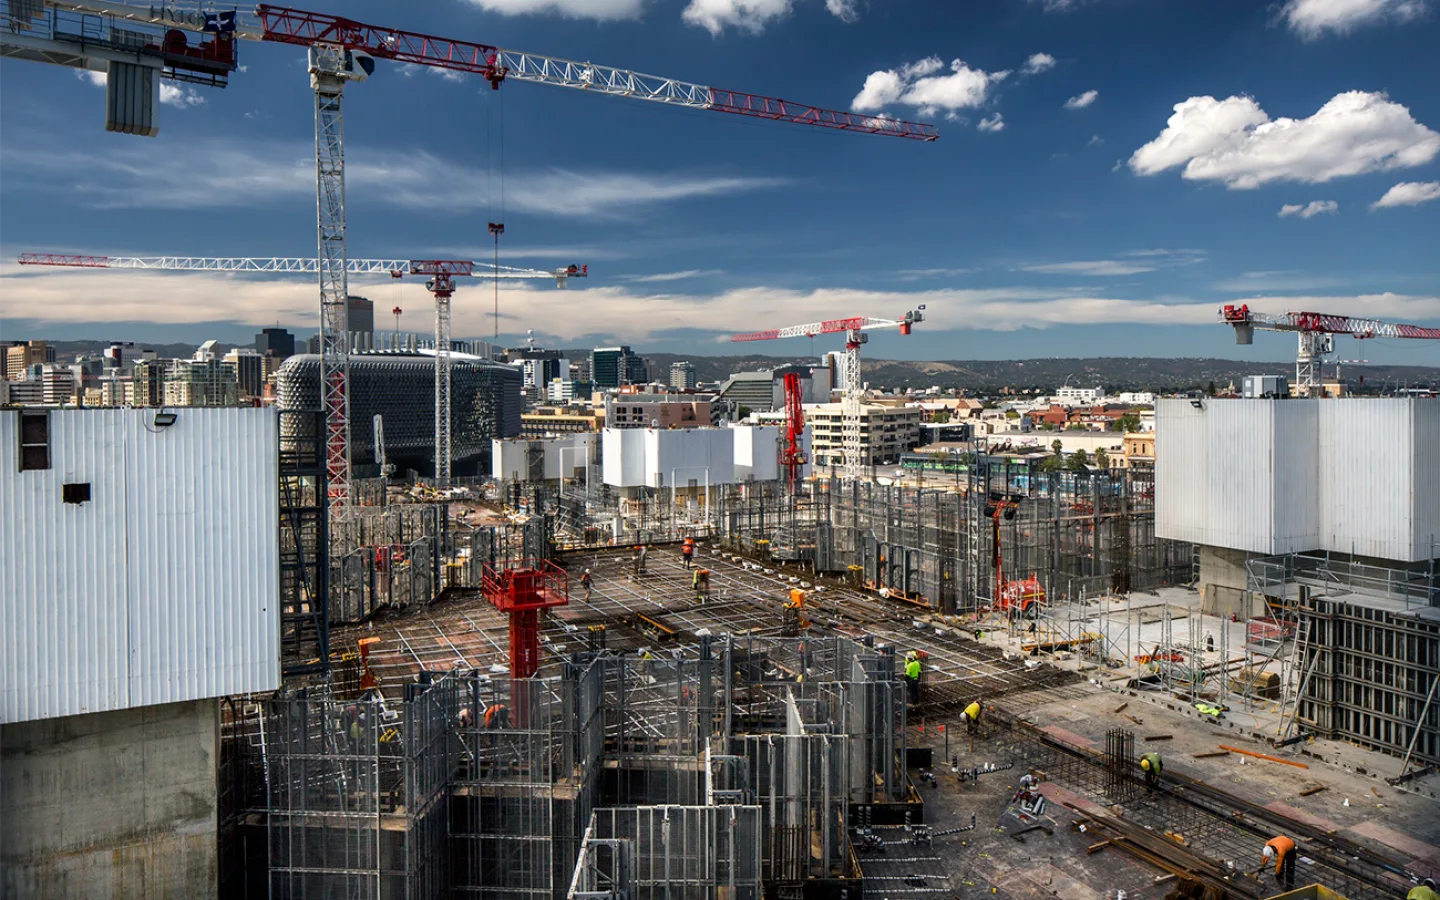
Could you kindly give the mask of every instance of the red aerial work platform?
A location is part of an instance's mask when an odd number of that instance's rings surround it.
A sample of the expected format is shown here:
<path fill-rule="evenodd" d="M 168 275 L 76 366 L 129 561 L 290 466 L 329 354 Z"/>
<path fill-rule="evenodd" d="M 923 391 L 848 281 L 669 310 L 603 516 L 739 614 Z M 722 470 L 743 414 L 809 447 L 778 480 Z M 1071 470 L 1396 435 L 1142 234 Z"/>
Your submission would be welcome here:
<path fill-rule="evenodd" d="M 540 615 L 543 610 L 568 604 L 568 574 L 550 561 L 527 561 L 517 567 L 498 570 L 487 564 L 482 567 L 482 594 L 500 611 L 510 616 L 510 658 L 512 679 L 530 678 L 539 668 L 539 633 Z"/>

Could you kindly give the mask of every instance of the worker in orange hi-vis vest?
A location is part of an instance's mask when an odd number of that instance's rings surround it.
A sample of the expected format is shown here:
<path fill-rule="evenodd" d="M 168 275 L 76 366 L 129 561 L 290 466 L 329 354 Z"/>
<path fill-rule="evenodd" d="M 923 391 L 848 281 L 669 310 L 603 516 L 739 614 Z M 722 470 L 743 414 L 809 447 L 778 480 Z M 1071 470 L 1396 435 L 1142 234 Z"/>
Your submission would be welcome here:
<path fill-rule="evenodd" d="M 1293 889 L 1294 881 L 1296 846 L 1293 840 L 1285 836 L 1277 836 L 1266 843 L 1262 853 L 1261 871 L 1269 862 L 1274 861 L 1276 880 L 1287 889 Z"/>
<path fill-rule="evenodd" d="M 689 569 L 692 563 L 695 547 L 695 543 L 693 538 L 687 537 L 682 544 L 682 557 L 685 568 Z"/>

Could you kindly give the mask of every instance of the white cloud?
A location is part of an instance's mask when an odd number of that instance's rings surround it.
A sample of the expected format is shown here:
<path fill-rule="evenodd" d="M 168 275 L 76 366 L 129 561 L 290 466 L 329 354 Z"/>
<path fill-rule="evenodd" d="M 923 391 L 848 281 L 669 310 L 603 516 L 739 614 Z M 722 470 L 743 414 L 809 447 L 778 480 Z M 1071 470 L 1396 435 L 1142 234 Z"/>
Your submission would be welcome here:
<path fill-rule="evenodd" d="M 631 276 L 623 279 L 630 282 L 639 283 L 663 283 L 717 275 L 722 274 L 721 270 L 714 269 L 704 270 L 692 269 L 674 272 L 657 273 L 639 276 Z"/>
<path fill-rule="evenodd" d="M 1095 146 L 1102 145 L 1105 141 L 1097 134 L 1091 137 L 1087 143 L 1087 146 Z"/>
<path fill-rule="evenodd" d="M 31 176 L 28 189 L 65 192 L 81 203 L 97 208 L 153 208 L 186 209 L 265 205 L 288 199 L 313 204 L 314 180 L 313 150 L 309 145 L 269 143 L 247 146 L 221 140 L 184 146 L 166 142 L 132 142 L 100 154 L 77 150 L 18 148 L 6 150 L 12 159 L 23 162 Z M 668 173 L 587 172 L 545 168 L 508 174 L 505 187 L 507 208 L 550 216 L 620 218 L 661 204 L 783 185 L 783 179 L 747 176 Z M 357 143 L 348 153 L 346 171 L 351 202 L 374 202 L 406 210 L 467 212 L 488 207 L 486 172 L 425 153 L 374 152 Z M 199 157 L 227 176 L 227 191 L 216 191 L 204 179 L 179 179 L 162 192 L 153 189 L 154 172 L 183 170 Z"/>
<path fill-rule="evenodd" d="M 792 0 L 691 0 L 682 14 L 682 20 L 689 24 L 703 27 L 713 35 L 720 35 L 726 27 L 735 27 L 754 33 L 760 33 L 768 23 L 786 16 L 791 12 Z"/>
<path fill-rule="evenodd" d="M 959 268 L 927 268 L 898 270 L 894 273 L 901 281 L 912 281 L 939 278 L 954 278 L 975 273 L 980 269 L 963 267 Z"/>
<path fill-rule="evenodd" d="M 1098 97 L 1098 90 L 1091 89 L 1086 91 L 1079 95 L 1069 98 L 1064 104 L 1065 109 L 1073 110 L 1086 108 L 1093 104 Z"/>
<path fill-rule="evenodd" d="M 1278 214 L 1279 217 L 1287 217 L 1296 216 L 1302 219 L 1306 219 L 1323 214 L 1332 214 L 1338 212 L 1338 203 L 1334 201 L 1313 201 L 1305 205 L 1297 204 L 1287 204 L 1282 206 Z"/>
<path fill-rule="evenodd" d="M 1235 277 L 1217 282 L 1212 286 L 1217 290 L 1240 293 L 1287 291 L 1312 291 L 1319 288 L 1333 288 L 1343 286 L 1346 280 L 1331 276 L 1313 275 L 1298 271 L 1247 271 Z"/>
<path fill-rule="evenodd" d="M 1005 129 L 1005 124 L 1001 113 L 997 112 L 992 115 L 981 119 L 977 124 L 977 128 L 981 131 L 990 132 L 997 132 Z"/>
<path fill-rule="evenodd" d="M 1047 12 L 1064 12 L 1076 8 L 1090 1 L 1088 0 L 1031 0 L 1031 2 L 1037 2 L 1041 3 Z"/>
<path fill-rule="evenodd" d="M 1325 32 L 1346 33 L 1359 26 L 1373 24 L 1386 19 L 1405 21 L 1421 16 L 1427 11 L 1427 4 L 1421 0 L 1287 0 L 1282 12 L 1283 17 L 1290 28 L 1307 39 L 1319 37 Z"/>
<path fill-rule="evenodd" d="M 948 74 L 939 74 L 945 66 L 940 58 L 932 56 L 904 66 L 897 70 L 882 70 L 871 73 L 850 105 L 857 112 L 873 112 L 895 103 L 908 105 L 933 114 L 941 110 L 953 113 L 958 110 L 979 107 L 985 103 L 990 87 L 1009 76 L 1009 70 L 990 73 L 970 67 L 958 59 L 952 60 Z"/>
<path fill-rule="evenodd" d="M 193 88 L 177 87 L 166 81 L 161 81 L 159 85 L 159 101 L 163 104 L 179 108 L 191 107 L 206 104 L 206 98 Z M 77 78 L 98 87 L 105 87 L 108 82 L 107 73 L 89 70 L 76 70 L 75 74 Z"/>
<path fill-rule="evenodd" d="M 1377 201 L 1371 205 L 1372 209 L 1402 206 L 1412 206 L 1440 199 L 1440 181 L 1434 182 L 1402 182 L 1393 186 Z"/>
<path fill-rule="evenodd" d="M 1056 58 L 1044 52 L 1037 52 L 1029 57 L 1022 66 L 1021 70 L 1023 74 L 1037 74 L 1053 68 L 1056 64 Z"/>
<path fill-rule="evenodd" d="M 1122 276 L 1155 271 L 1160 266 L 1147 264 L 1114 260 L 1091 260 L 1029 265 L 1020 267 L 1021 271 L 1049 274 L 1061 274 L 1091 276 Z"/>
<path fill-rule="evenodd" d="M 803 290 L 758 286 L 716 293 L 644 292 L 623 287 L 576 284 L 563 291 L 540 282 L 502 282 L 499 299 L 504 331 L 517 334 L 531 328 L 567 341 L 600 334 L 623 335 L 639 346 L 672 329 L 697 329 L 721 335 L 743 329 L 735 323 L 770 320 L 780 308 L 794 322 L 833 318 L 837 310 L 899 312 L 926 303 L 927 330 L 1001 330 L 1083 324 L 1213 324 L 1214 302 L 1185 302 L 1159 298 L 1125 299 L 1093 296 L 1073 288 L 1039 289 L 1024 287 L 898 291 L 827 287 Z M 315 328 L 315 289 L 309 278 L 249 278 L 213 273 L 30 271 L 14 274 L 12 269 L 0 275 L 0 292 L 19 309 L 43 311 L 47 322 L 94 325 L 123 322 L 193 323 L 229 321 Z M 1296 308 L 1341 309 L 1382 318 L 1413 321 L 1440 318 L 1440 297 L 1384 294 L 1343 297 L 1263 296 L 1243 299 L 1255 310 L 1277 313 Z M 351 280 L 358 293 L 384 284 L 403 308 L 430 309 L 434 302 L 418 280 L 356 278 Z M 453 333 L 459 337 L 490 334 L 489 303 L 455 303 Z M 474 287 L 462 282 L 460 291 L 490 292 L 489 284 Z"/>
<path fill-rule="evenodd" d="M 1189 180 L 1218 181 L 1233 189 L 1252 189 L 1273 181 L 1323 183 L 1342 177 L 1423 165 L 1440 153 L 1440 135 L 1414 120 L 1407 108 L 1389 100 L 1384 94 L 1355 91 L 1338 94 L 1307 119 L 1271 119 L 1251 97 L 1232 96 L 1221 101 L 1209 96 L 1193 97 L 1176 105 L 1164 131 L 1132 154 L 1128 166 L 1137 174 L 1150 175 L 1183 165 L 1182 176 Z"/>
<path fill-rule="evenodd" d="M 855 23 L 859 18 L 857 0 L 826 0 L 826 9 L 833 15 L 847 23 Z"/>
<path fill-rule="evenodd" d="M 505 15 L 552 14 L 572 18 L 586 18 L 604 21 L 637 18 L 641 13 L 645 0 L 466 0 L 484 10 Z"/>
<path fill-rule="evenodd" d="M 473 77 L 467 73 L 456 70 L 439 68 L 432 66 L 424 66 L 425 71 L 433 76 L 438 77 L 447 82 L 454 83 L 462 83 Z"/>

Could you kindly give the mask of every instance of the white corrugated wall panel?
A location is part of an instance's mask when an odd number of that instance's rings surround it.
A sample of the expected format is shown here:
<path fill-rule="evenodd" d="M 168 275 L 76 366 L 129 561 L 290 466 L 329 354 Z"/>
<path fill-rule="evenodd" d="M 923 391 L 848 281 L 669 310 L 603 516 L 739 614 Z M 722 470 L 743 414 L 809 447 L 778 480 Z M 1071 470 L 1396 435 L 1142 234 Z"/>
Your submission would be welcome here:
<path fill-rule="evenodd" d="M 1413 407 L 1412 463 L 1413 505 L 1412 544 L 1411 560 L 1440 559 L 1440 399 L 1411 399 Z"/>
<path fill-rule="evenodd" d="M 1208 508 L 1209 494 L 1203 473 L 1207 472 L 1209 443 L 1204 412 L 1193 408 L 1188 400 L 1160 400 L 1156 410 L 1155 528 L 1157 537 L 1199 543 L 1208 543 Z"/>
<path fill-rule="evenodd" d="M 1232 403 L 1240 406 L 1259 402 L 1269 405 L 1272 425 L 1272 516 L 1268 552 L 1277 553 L 1310 551 L 1321 545 L 1321 512 L 1324 484 L 1320 478 L 1319 403 L 1285 400 L 1241 400 Z"/>
<path fill-rule="evenodd" d="M 173 426 L 153 432 L 141 414 L 126 417 L 131 460 L 126 472 L 129 523 L 130 665 L 131 705 L 149 705 L 206 697 L 271 690 L 279 685 L 278 417 L 264 408 L 181 409 Z"/>
<path fill-rule="evenodd" d="M 13 722 L 278 688 L 279 682 L 277 420 L 274 411 L 259 409 L 183 409 L 170 429 L 154 429 L 152 410 L 51 410 L 51 469 L 18 472 L 18 411 L 0 411 L 0 506 L 8 515 L 0 540 L 0 722 Z M 91 500 L 79 505 L 61 503 L 62 484 L 89 483 Z"/>
<path fill-rule="evenodd" d="M 1208 539 L 1202 543 L 1271 554 L 1275 512 L 1273 478 L 1275 451 L 1273 401 L 1207 400 L 1203 414 L 1207 418 L 1208 466 L 1206 473 Z"/>
<path fill-rule="evenodd" d="M 1408 557 L 1411 551 L 1409 536 L 1413 444 L 1409 402 L 1355 398 L 1323 401 L 1320 431 L 1322 450 L 1321 470 L 1324 474 L 1323 548 L 1337 552 L 1393 559 Z"/>

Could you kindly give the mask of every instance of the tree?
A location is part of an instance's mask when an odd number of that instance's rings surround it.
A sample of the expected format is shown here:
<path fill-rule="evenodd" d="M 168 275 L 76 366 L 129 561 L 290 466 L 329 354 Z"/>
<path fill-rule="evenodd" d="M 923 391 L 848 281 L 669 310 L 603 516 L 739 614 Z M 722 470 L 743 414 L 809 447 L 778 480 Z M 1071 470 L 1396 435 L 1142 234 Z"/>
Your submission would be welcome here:
<path fill-rule="evenodd" d="M 1217 393 L 1217 387 L 1215 382 L 1212 379 L 1208 384 L 1207 388 L 1207 392 L 1208 396 L 1215 397 Z"/>
<path fill-rule="evenodd" d="M 941 410 L 934 413 L 932 417 L 932 422 L 939 424 L 944 424 L 949 423 L 951 419 L 951 415 L 949 411 Z"/>
<path fill-rule="evenodd" d="M 1063 449 L 1063 443 L 1058 437 L 1051 443 L 1051 448 L 1055 456 L 1061 456 Z"/>
<path fill-rule="evenodd" d="M 1096 467 L 1102 470 L 1108 470 L 1109 466 L 1109 458 L 1107 452 L 1102 448 L 1096 451 L 1094 459 Z"/>
<path fill-rule="evenodd" d="M 1117 430 L 1123 433 L 1131 433 L 1139 431 L 1141 424 L 1140 416 L 1133 412 L 1126 412 L 1116 420 L 1116 426 Z"/>
<path fill-rule="evenodd" d="M 1078 449 L 1071 457 L 1069 463 L 1070 470 L 1074 472 L 1083 472 L 1088 471 L 1089 460 L 1087 452 L 1083 449 Z"/>
<path fill-rule="evenodd" d="M 1039 471 L 1044 472 L 1052 472 L 1061 471 L 1064 467 L 1064 460 L 1058 455 L 1048 456 L 1041 460 L 1038 466 Z"/>
<path fill-rule="evenodd" d="M 1067 426 L 1066 431 L 1085 431 L 1086 429 L 1082 423 L 1076 422 Z"/>
<path fill-rule="evenodd" d="M 1015 420 L 1021 417 L 1019 413 L 1015 409 L 1010 409 L 1005 412 L 1005 418 L 1008 420 Z"/>

